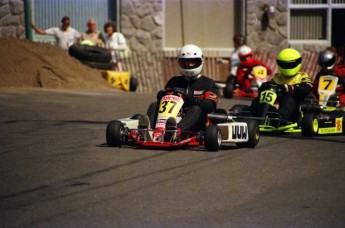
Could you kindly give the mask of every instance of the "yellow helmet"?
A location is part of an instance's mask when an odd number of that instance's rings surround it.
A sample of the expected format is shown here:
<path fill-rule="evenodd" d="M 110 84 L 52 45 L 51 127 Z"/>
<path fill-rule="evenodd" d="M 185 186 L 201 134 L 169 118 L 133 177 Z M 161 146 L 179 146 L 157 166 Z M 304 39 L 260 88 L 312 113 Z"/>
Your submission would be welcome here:
<path fill-rule="evenodd" d="M 302 63 L 301 64 L 302 60 L 300 53 L 296 50 L 291 48 L 286 48 L 279 53 L 277 57 L 277 63 L 279 71 L 285 76 L 288 77 L 292 77 L 298 73 L 300 71 Z"/>

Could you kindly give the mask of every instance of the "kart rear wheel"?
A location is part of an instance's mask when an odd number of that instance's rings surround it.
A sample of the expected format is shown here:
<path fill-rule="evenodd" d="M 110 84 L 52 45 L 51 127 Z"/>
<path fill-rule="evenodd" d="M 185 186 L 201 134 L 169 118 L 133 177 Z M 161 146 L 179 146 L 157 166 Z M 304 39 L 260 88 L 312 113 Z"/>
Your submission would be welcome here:
<path fill-rule="evenodd" d="M 125 129 L 123 123 L 119 121 L 115 120 L 113 120 L 108 123 L 106 131 L 106 140 L 108 145 L 112 147 L 119 147 L 124 144 L 124 131 Z"/>
<path fill-rule="evenodd" d="M 260 137 L 260 131 L 258 123 L 256 120 L 249 119 L 243 120 L 243 119 L 240 121 L 246 122 L 248 127 L 248 141 L 243 143 L 237 143 L 235 144 L 239 147 L 248 148 L 255 148 L 259 141 Z"/>
<path fill-rule="evenodd" d="M 303 116 L 301 125 L 302 135 L 308 137 L 312 137 L 316 135 L 319 129 L 319 123 L 318 125 L 317 115 L 314 113 L 307 113 Z"/>
<path fill-rule="evenodd" d="M 215 152 L 219 150 L 221 146 L 222 141 L 222 137 L 221 132 L 218 126 L 216 125 L 210 125 L 206 127 L 205 134 L 205 147 L 207 151 L 213 151 Z"/>

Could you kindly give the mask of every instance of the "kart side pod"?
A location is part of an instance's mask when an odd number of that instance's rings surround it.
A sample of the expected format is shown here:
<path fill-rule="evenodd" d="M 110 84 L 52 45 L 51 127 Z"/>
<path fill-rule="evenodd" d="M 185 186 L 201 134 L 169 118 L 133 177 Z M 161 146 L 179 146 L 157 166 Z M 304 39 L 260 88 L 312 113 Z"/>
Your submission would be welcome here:
<path fill-rule="evenodd" d="M 249 139 L 249 135 L 247 123 L 243 122 L 233 122 L 229 123 L 224 123 L 218 124 L 218 126 L 221 132 L 222 138 L 222 142 L 226 143 L 229 142 L 236 143 L 243 142 L 247 142 Z"/>

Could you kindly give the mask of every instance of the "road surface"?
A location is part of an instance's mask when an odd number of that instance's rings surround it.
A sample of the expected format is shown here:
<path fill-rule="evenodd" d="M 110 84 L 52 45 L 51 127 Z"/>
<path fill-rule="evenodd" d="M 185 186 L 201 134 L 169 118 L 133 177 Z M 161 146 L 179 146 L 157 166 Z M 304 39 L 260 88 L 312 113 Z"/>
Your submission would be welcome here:
<path fill-rule="evenodd" d="M 256 149 L 238 149 L 234 147 L 228 147 L 216 153 L 207 152 L 201 148 L 177 150 L 150 150 L 125 147 L 121 148 L 109 148 L 105 143 L 105 130 L 108 120 L 130 116 L 136 113 L 145 113 L 149 103 L 155 99 L 155 94 L 149 94 L 114 92 L 101 93 L 95 92 L 77 92 L 58 90 L 9 90 L 0 93 L 0 227 L 345 227 L 345 136 L 316 137 L 312 139 L 305 138 L 300 135 L 262 136 Z M 227 108 L 236 103 L 249 103 L 243 100 L 222 100 L 219 106 Z"/>

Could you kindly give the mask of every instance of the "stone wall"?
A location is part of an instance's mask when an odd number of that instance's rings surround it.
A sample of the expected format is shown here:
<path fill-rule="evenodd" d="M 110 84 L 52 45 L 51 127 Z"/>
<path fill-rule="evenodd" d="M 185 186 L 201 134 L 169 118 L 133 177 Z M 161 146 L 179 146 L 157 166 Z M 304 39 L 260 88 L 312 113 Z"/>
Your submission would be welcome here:
<path fill-rule="evenodd" d="M 269 0 L 271 1 L 263 0 L 247 0 L 247 18 L 246 22 L 247 30 L 247 42 L 249 46 L 258 51 L 263 50 L 270 50 L 277 51 L 282 49 L 288 47 L 287 37 L 288 9 L 288 0 Z M 274 12 L 268 12 L 265 16 L 264 11 L 265 6 L 274 6 Z"/>
<path fill-rule="evenodd" d="M 140 51 L 147 51 L 154 52 L 160 50 L 162 50 L 163 46 L 162 40 L 163 36 L 163 11 L 162 0 L 121 0 L 120 7 L 120 11 L 121 15 L 120 20 L 121 33 L 123 33 L 126 38 L 128 43 L 131 50 Z"/>
<path fill-rule="evenodd" d="M 24 1 L 22 0 L 0 0 L 0 37 L 14 37 L 24 39 L 25 37 L 25 26 L 24 5 Z"/>
<path fill-rule="evenodd" d="M 300 51 L 319 51 L 325 48 L 327 46 L 324 44 L 310 44 L 306 43 L 300 44 L 288 44 L 288 11 L 288 0 L 247 0 L 246 28 L 247 34 L 247 42 L 249 46 L 255 50 L 262 51 L 260 50 L 272 51 L 276 52 L 288 47 L 294 48 Z M 274 6 L 274 12 L 264 15 L 265 9 L 264 11 L 265 6 Z"/>

